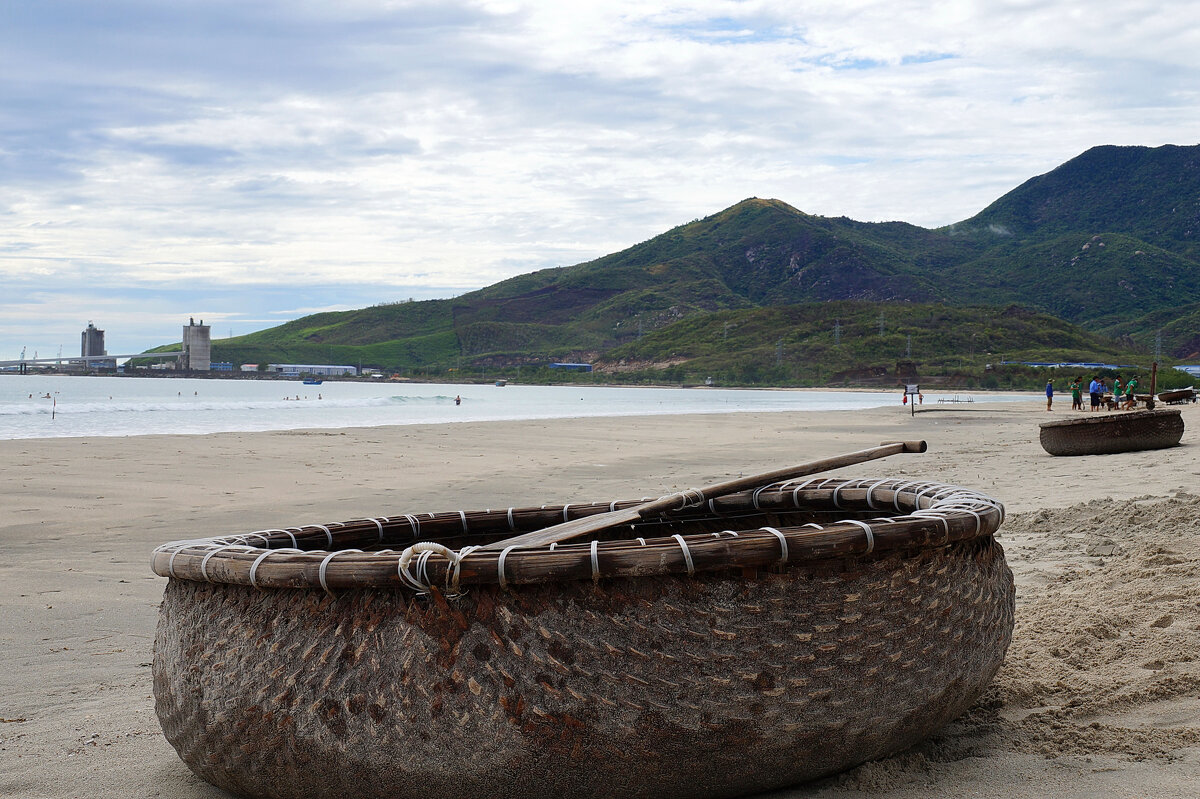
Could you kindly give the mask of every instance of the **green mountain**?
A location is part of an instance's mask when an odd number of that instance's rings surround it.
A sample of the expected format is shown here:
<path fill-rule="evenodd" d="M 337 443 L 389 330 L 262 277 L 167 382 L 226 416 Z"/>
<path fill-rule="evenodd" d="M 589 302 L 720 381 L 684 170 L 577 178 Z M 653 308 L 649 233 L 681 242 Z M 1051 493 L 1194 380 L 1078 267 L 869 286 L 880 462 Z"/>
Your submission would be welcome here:
<path fill-rule="evenodd" d="M 765 346 L 792 353 L 800 380 L 866 366 L 868 352 L 833 351 L 802 343 L 807 319 L 819 320 L 826 334 L 831 320 L 818 304 L 846 303 L 835 313 L 857 318 L 903 318 L 921 342 L 922 363 L 943 362 L 963 355 L 962 324 L 1016 305 L 1048 339 L 1028 335 L 1024 346 L 1014 340 L 991 347 L 1045 361 L 1070 349 L 1082 360 L 1145 358 L 1159 341 L 1167 357 L 1193 357 L 1200 349 L 1195 332 L 1200 305 L 1200 145 L 1188 147 L 1097 147 L 1011 191 L 970 219 L 934 231 L 900 222 L 868 223 L 809 215 L 778 200 L 750 199 L 595 261 L 522 275 L 453 299 L 381 305 L 356 311 L 312 315 L 259 333 L 214 342 L 214 359 L 237 361 L 345 362 L 435 374 L 451 369 L 501 371 L 551 360 L 587 360 L 620 374 L 622 360 L 660 369 L 691 361 L 695 370 L 728 353 L 702 352 L 694 346 L 720 326 L 723 343 L 733 341 L 747 357 Z M 942 313 L 941 326 L 927 329 L 913 321 L 920 315 L 935 319 Z M 752 343 L 742 334 L 761 326 L 761 336 Z M 916 317 L 904 309 L 909 305 L 925 308 Z"/>

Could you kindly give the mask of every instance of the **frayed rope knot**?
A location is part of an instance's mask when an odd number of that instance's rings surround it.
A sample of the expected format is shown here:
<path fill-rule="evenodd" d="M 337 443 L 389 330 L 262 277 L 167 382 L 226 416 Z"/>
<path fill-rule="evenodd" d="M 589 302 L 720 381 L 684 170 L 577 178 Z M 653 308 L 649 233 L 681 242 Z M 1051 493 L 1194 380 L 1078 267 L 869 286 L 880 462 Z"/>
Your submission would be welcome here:
<path fill-rule="evenodd" d="M 402 582 L 419 593 L 429 593 L 432 587 L 428 572 L 428 560 L 434 555 L 440 555 L 448 561 L 446 576 L 446 588 L 448 593 L 455 594 L 459 592 L 461 565 L 466 556 L 479 547 L 468 546 L 458 552 L 436 542 L 419 542 L 403 549 L 397 564 L 397 573 Z"/>

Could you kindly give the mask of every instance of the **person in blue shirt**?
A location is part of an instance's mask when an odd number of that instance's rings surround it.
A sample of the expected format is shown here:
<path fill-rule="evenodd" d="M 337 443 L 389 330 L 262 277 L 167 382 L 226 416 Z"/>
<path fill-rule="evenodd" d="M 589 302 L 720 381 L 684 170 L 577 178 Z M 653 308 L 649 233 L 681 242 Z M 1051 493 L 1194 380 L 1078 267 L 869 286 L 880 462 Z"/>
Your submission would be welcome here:
<path fill-rule="evenodd" d="M 1045 392 L 1047 400 L 1047 411 L 1052 411 L 1052 405 L 1054 392 L 1053 385 L 1053 380 L 1049 380 L 1046 385 Z"/>
<path fill-rule="evenodd" d="M 1090 411 L 1098 411 L 1100 406 L 1100 396 L 1103 389 L 1097 378 L 1093 377 L 1089 385 L 1090 407 Z"/>

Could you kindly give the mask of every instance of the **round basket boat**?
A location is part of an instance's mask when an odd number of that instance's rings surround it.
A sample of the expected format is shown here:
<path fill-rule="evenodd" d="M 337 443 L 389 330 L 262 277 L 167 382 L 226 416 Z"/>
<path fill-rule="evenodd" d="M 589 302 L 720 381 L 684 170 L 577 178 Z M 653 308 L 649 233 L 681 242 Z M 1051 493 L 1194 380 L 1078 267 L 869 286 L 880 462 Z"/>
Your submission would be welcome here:
<path fill-rule="evenodd" d="M 1049 454 L 1059 456 L 1106 454 L 1171 447 L 1180 443 L 1184 430 L 1184 424 L 1179 409 L 1157 409 L 1114 413 L 1093 414 L 1078 418 L 1042 423 L 1040 427 L 1040 443 Z"/>
<path fill-rule="evenodd" d="M 636 505 L 625 502 L 392 516 L 166 544 L 153 552 L 153 570 L 169 579 L 159 617 L 153 667 L 156 710 L 167 738 L 194 773 L 241 796 L 289 797 L 730 797 L 806 781 L 909 747 L 964 711 L 992 679 L 1010 642 L 1014 607 L 1013 577 L 993 536 L 1004 517 L 999 502 L 959 487 L 892 479 L 819 479 L 778 484 L 713 500 L 607 533 L 604 540 L 529 549 L 475 548 L 562 521 Z"/>

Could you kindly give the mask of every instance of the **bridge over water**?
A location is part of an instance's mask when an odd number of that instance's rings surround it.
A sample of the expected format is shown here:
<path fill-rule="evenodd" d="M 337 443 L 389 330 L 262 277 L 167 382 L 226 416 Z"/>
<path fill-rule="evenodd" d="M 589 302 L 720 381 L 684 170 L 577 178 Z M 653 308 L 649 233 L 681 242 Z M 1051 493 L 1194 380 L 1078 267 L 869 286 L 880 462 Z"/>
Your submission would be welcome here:
<path fill-rule="evenodd" d="M 0 361 L 0 368 L 17 367 L 20 374 L 26 374 L 30 365 L 56 364 L 61 368 L 64 362 L 70 364 L 84 362 L 103 361 L 140 358 L 157 359 L 165 359 L 176 358 L 184 353 L 181 351 L 173 351 L 169 352 L 147 352 L 125 355 L 78 356 L 66 357 L 40 358 Z"/>

